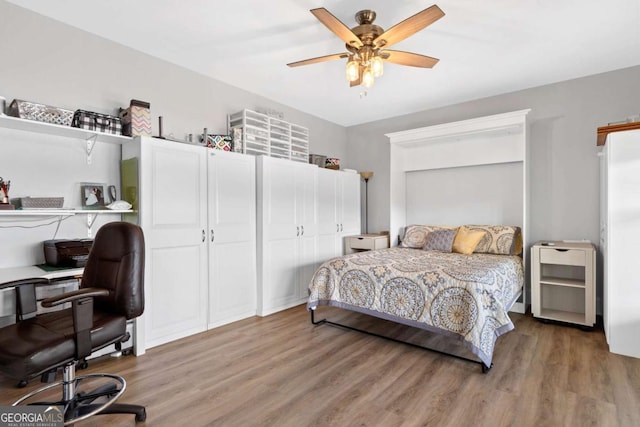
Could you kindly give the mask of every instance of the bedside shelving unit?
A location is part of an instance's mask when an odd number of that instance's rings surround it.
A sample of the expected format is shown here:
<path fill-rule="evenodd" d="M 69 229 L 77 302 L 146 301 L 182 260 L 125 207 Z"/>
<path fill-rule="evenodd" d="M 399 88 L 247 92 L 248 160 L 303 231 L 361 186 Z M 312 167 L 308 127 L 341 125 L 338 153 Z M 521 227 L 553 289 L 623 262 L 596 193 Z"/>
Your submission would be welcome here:
<path fill-rule="evenodd" d="M 532 310 L 534 317 L 591 327 L 595 326 L 595 247 L 592 243 L 539 242 L 531 247 L 532 263 Z"/>

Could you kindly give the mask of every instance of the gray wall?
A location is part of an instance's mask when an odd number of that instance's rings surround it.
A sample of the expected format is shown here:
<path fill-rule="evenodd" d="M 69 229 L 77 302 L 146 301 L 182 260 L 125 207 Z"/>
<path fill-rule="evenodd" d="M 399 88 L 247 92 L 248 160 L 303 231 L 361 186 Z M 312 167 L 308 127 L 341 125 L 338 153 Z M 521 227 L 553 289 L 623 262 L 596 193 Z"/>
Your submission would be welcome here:
<path fill-rule="evenodd" d="M 597 244 L 599 240 L 599 175 L 596 142 L 596 128 L 640 113 L 640 66 L 501 95 L 460 104 L 379 121 L 348 128 L 348 157 L 353 168 L 360 170 L 372 170 L 376 174 L 369 182 L 369 231 L 387 230 L 389 221 L 389 142 L 383 134 L 432 125 L 518 110 L 531 108 L 528 118 L 530 124 L 529 159 L 530 174 L 529 235 L 531 241 L 550 239 L 587 239 Z"/>
<path fill-rule="evenodd" d="M 346 132 L 345 128 L 245 91 L 87 33 L 0 0 L 0 95 L 10 101 L 15 98 L 38 102 L 74 110 L 83 109 L 112 114 L 135 98 L 150 102 L 155 135 L 158 115 L 164 116 L 164 132 L 182 140 L 189 133 L 200 134 L 205 126 L 213 133 L 226 133 L 226 116 L 244 108 L 283 111 L 285 120 L 310 128 L 310 151 L 342 159 L 343 167 L 350 167 L 346 154 Z M 11 196 L 64 196 L 66 206 L 80 206 L 80 182 L 119 184 L 120 146 L 100 144 L 96 147 L 92 165 L 87 165 L 83 142 L 0 129 L 0 176 L 12 181 Z M 0 217 L 0 268 L 43 261 L 41 242 L 54 236 L 58 238 L 86 237 L 86 216 L 76 216 L 63 221 L 56 234 L 57 223 L 46 225 L 49 221 L 17 221 Z M 100 217 L 93 230 L 108 219 Z"/>
<path fill-rule="evenodd" d="M 523 162 L 507 163 L 439 169 L 410 172 L 406 174 L 406 208 L 407 224 L 459 225 L 464 224 L 505 224 L 522 226 Z"/>

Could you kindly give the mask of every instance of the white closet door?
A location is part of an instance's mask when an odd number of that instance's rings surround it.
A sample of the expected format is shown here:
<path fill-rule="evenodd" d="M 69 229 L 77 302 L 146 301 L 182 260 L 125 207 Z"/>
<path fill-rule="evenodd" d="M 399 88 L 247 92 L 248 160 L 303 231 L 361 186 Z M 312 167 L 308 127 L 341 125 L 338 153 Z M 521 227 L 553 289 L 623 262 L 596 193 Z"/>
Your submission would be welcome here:
<path fill-rule="evenodd" d="M 207 326 L 207 286 L 206 201 L 206 157 L 202 147 L 143 138 L 141 142 L 140 175 L 141 224 L 145 233 L 146 248 L 145 297 L 147 302 L 144 315 L 146 348 L 151 347 L 205 330 Z"/>
<path fill-rule="evenodd" d="M 607 138 L 609 159 L 607 183 L 608 215 L 606 266 L 607 282 L 607 291 L 605 298 L 607 321 L 608 341 L 611 352 L 633 357 L 640 357 L 640 281 L 633 270 L 638 261 L 636 243 L 640 235 L 640 151 L 640 130 L 631 131 L 611 133 Z"/>
<path fill-rule="evenodd" d="M 258 162 L 259 179 L 260 229 L 259 233 L 261 240 L 258 263 L 260 267 L 259 276 L 260 280 L 258 306 L 258 314 L 264 316 L 290 306 L 299 299 L 297 270 L 298 248 L 298 243 L 300 232 L 296 214 L 296 164 L 287 160 L 282 160 L 265 157 L 259 157 Z"/>
<path fill-rule="evenodd" d="M 296 201 L 297 223 L 300 228 L 297 253 L 298 253 L 297 266 L 298 299 L 303 300 L 308 297 L 308 286 L 317 266 L 317 244 L 318 222 L 317 205 L 319 202 L 317 196 L 317 167 L 313 166 L 297 164 L 296 167 Z"/>
<path fill-rule="evenodd" d="M 344 172 L 340 174 L 341 200 L 341 221 L 342 225 L 341 230 L 344 236 L 358 234 L 361 232 L 360 211 L 360 175 L 355 173 Z"/>
<path fill-rule="evenodd" d="M 318 179 L 317 192 L 318 206 L 317 204 L 318 220 L 317 247 L 317 255 L 319 264 L 329 259 L 342 254 L 339 236 L 338 201 L 338 180 L 339 174 L 334 170 L 319 168 L 317 172 Z"/>
<path fill-rule="evenodd" d="M 251 316 L 256 314 L 256 247 L 255 202 L 256 198 L 255 185 L 255 159 L 251 156 L 214 150 L 208 150 L 208 199 L 209 283 L 209 328 Z"/>

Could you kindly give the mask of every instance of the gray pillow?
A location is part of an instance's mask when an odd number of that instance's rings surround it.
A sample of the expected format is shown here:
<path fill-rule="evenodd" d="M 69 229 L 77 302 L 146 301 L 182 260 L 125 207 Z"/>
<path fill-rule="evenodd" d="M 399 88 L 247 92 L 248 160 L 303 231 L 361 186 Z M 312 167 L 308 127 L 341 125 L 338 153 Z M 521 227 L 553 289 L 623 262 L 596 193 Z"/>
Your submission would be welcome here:
<path fill-rule="evenodd" d="M 453 244 L 457 231 L 456 229 L 440 229 L 429 232 L 426 237 L 426 242 L 422 250 L 433 250 L 445 252 L 452 252 L 452 248 Z"/>

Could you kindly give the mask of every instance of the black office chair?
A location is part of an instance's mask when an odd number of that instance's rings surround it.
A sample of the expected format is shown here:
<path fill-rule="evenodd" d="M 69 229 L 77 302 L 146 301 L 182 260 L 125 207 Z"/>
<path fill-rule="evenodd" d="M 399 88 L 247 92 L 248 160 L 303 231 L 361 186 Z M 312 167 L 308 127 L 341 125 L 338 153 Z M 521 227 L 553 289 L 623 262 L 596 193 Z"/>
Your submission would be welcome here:
<path fill-rule="evenodd" d="M 63 380 L 40 388 L 18 400 L 13 404 L 64 405 L 65 426 L 97 414 L 122 413 L 136 414 L 136 421 L 145 421 L 146 415 L 144 406 L 113 403 L 124 391 L 127 385 L 123 377 L 110 374 L 93 374 L 76 377 L 75 370 L 76 364 L 98 349 L 126 340 L 126 321 L 141 315 L 144 309 L 143 279 L 144 275 L 144 237 L 140 227 L 126 222 L 112 222 L 104 225 L 98 230 L 85 267 L 79 290 L 43 300 L 42 307 L 53 307 L 70 302 L 73 307 L 58 311 L 36 315 L 35 285 L 46 283 L 46 279 L 24 280 L 2 284 L 0 288 L 15 286 L 17 299 L 17 322 L 0 329 L 0 373 L 12 378 L 21 379 L 34 377 L 59 367 L 63 367 Z M 59 401 L 28 403 L 33 397 L 62 384 L 62 397 Z M 106 377 L 109 382 L 89 392 L 77 391 L 80 381 Z"/>

